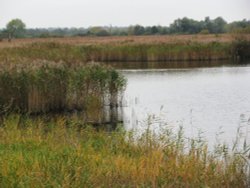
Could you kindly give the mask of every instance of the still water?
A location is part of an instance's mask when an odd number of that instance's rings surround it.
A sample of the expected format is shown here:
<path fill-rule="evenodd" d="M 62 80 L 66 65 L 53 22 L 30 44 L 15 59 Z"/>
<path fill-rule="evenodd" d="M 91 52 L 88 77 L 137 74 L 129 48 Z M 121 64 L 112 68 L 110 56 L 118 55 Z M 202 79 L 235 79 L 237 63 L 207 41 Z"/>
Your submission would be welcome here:
<path fill-rule="evenodd" d="M 214 142 L 217 134 L 222 133 L 219 138 L 228 143 L 235 139 L 236 132 L 238 127 L 243 126 L 242 130 L 245 136 L 250 128 L 250 65 L 240 66 L 233 66 L 229 66 L 173 69 L 134 69 L 120 70 L 124 74 L 128 81 L 123 100 L 123 116 L 126 129 L 131 129 L 142 130 L 146 128 L 145 123 L 150 117 L 154 116 L 165 122 L 169 126 L 176 128 L 180 126 L 184 127 L 186 137 L 196 137 L 199 131 L 209 142 Z M 157 130 L 159 125 L 157 123 L 150 125 Z"/>

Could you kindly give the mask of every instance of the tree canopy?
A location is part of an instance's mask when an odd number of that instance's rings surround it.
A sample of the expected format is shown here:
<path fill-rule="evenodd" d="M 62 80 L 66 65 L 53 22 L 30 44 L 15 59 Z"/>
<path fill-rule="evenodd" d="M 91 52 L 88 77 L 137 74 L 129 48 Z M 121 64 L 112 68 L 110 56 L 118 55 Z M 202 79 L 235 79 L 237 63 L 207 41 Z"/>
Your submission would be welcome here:
<path fill-rule="evenodd" d="M 126 27 L 106 26 L 98 26 L 86 28 L 31 28 L 27 29 L 23 21 L 19 19 L 13 19 L 6 25 L 6 29 L 0 31 L 0 38 L 5 38 L 8 36 L 9 40 L 14 37 L 14 38 L 27 37 L 27 38 L 38 37 L 44 38 L 45 37 L 53 37 L 76 36 L 113 36 L 136 35 L 154 35 L 177 34 L 215 34 L 222 33 L 239 32 L 250 33 L 250 20 L 234 21 L 236 22 L 227 23 L 222 17 L 218 17 L 214 19 L 209 18 L 211 17 L 206 17 L 202 20 L 199 21 L 185 17 L 183 18 L 179 18 L 173 21 L 173 23 L 168 26 L 164 26 L 156 25 L 150 26 L 134 25 Z"/>
<path fill-rule="evenodd" d="M 9 37 L 10 39 L 14 37 L 19 38 L 17 37 L 22 37 L 24 33 L 26 25 L 25 24 L 22 20 L 18 19 L 15 19 L 11 20 L 11 21 L 7 23 L 6 28 L 6 30 L 9 35 Z"/>

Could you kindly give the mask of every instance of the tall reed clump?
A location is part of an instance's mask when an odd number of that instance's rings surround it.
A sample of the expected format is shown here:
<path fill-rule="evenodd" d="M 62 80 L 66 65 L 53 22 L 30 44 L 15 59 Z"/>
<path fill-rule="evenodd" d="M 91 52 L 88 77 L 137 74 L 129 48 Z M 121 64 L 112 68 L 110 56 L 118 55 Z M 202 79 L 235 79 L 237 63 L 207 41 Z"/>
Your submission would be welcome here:
<path fill-rule="evenodd" d="M 231 52 L 233 56 L 234 59 L 237 60 L 242 60 L 249 59 L 250 57 L 250 41 L 246 40 L 246 39 L 241 37 L 237 37 L 235 41 L 232 44 Z"/>
<path fill-rule="evenodd" d="M 152 132 L 148 131 L 136 139 L 133 132 L 129 133 L 119 130 L 110 133 L 103 130 L 96 131 L 93 127 L 86 126 L 83 121 L 73 117 L 69 118 L 57 116 L 51 119 L 45 119 L 41 118 L 33 119 L 16 115 L 10 115 L 3 118 L 0 128 L 0 187 L 111 187 L 227 187 L 238 188 L 248 187 L 247 158 L 247 150 L 230 153 L 225 147 L 219 145 L 215 151 L 209 151 L 206 143 L 199 139 L 189 141 L 184 138 L 181 128 L 178 133 L 174 133 L 171 129 L 166 128 L 166 131 L 161 134 L 156 136 Z"/>
<path fill-rule="evenodd" d="M 71 109 L 79 109 L 79 110 L 83 109 L 86 113 L 87 119 L 91 120 L 96 119 L 99 123 L 104 115 L 103 106 L 109 107 L 110 110 L 113 110 L 113 108 L 117 108 L 121 101 L 122 92 L 126 84 L 126 79 L 122 75 L 112 68 L 103 66 L 93 63 L 81 69 L 77 67 L 73 68 L 73 70 L 70 75 L 69 83 L 68 102 L 68 108 Z"/>
<path fill-rule="evenodd" d="M 62 111 L 75 110 L 82 110 L 87 113 L 95 110 L 101 112 L 105 104 L 111 106 L 115 103 L 118 104 L 118 100 L 117 96 L 121 93 L 126 84 L 124 77 L 113 69 L 109 67 L 102 66 L 98 64 L 90 64 L 85 66 L 79 65 L 74 67 L 70 67 L 63 63 L 55 63 L 43 61 L 39 62 L 15 65 L 7 68 L 6 67 L 0 70 L 0 111 L 15 111 L 23 113 L 41 113 Z"/>

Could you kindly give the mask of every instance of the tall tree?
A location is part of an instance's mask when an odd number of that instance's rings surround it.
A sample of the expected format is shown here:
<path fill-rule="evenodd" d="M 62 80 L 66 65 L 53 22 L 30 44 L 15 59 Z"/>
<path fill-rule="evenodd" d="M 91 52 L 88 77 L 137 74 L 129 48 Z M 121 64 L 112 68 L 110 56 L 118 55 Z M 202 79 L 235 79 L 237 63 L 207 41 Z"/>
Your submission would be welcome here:
<path fill-rule="evenodd" d="M 203 29 L 202 27 L 203 23 L 192 19 L 190 19 L 186 17 L 183 17 L 185 18 L 175 20 L 170 26 L 170 29 L 171 33 L 188 34 L 198 33 Z"/>
<path fill-rule="evenodd" d="M 134 25 L 136 26 L 130 26 L 128 30 L 128 34 L 131 35 L 143 35 L 145 32 L 145 30 L 143 26 L 139 25 Z"/>
<path fill-rule="evenodd" d="M 227 22 L 221 17 L 217 17 L 217 18 L 213 20 L 213 32 L 216 33 L 224 33 L 225 31 Z"/>
<path fill-rule="evenodd" d="M 24 33 L 26 25 L 25 24 L 22 20 L 18 19 L 14 19 L 12 20 L 6 25 L 6 29 L 8 33 L 8 38 L 10 42 L 13 37 L 17 37 L 17 38 L 22 36 Z"/>

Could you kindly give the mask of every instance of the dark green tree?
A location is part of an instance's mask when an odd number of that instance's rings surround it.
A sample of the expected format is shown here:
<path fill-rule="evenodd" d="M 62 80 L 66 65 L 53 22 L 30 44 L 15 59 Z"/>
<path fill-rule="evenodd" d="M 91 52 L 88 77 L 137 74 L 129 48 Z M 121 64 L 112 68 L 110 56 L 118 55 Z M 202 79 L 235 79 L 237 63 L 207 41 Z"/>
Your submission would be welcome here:
<path fill-rule="evenodd" d="M 25 31 L 25 28 L 26 26 L 22 20 L 18 19 L 14 19 L 10 21 L 6 26 L 6 30 L 8 34 L 8 38 L 10 42 L 13 37 L 17 38 L 22 37 Z"/>
<path fill-rule="evenodd" d="M 145 33 L 145 28 L 143 26 L 139 25 L 134 25 L 136 26 L 130 26 L 128 30 L 128 34 L 131 35 L 144 35 Z"/>
<path fill-rule="evenodd" d="M 89 28 L 87 35 L 88 33 L 88 35 L 99 36 L 108 36 L 111 34 L 106 30 L 108 29 L 104 29 L 106 28 L 95 26 L 97 27 L 93 27 Z"/>
<path fill-rule="evenodd" d="M 205 29 L 206 29 L 211 33 L 224 33 L 226 32 L 226 28 L 227 22 L 221 17 L 217 17 L 216 19 L 212 20 L 208 17 L 206 17 L 204 22 L 205 24 Z"/>
<path fill-rule="evenodd" d="M 170 25 L 170 32 L 172 33 L 187 34 L 191 34 L 198 33 L 203 29 L 202 24 L 203 26 L 202 22 L 197 21 L 192 19 L 190 19 L 186 17 L 183 17 L 185 18 L 175 20 L 173 24 Z"/>
<path fill-rule="evenodd" d="M 221 17 L 217 17 L 217 18 L 213 20 L 213 33 L 224 33 L 226 30 L 226 26 L 227 22 Z"/>
<path fill-rule="evenodd" d="M 151 34 L 155 34 L 159 33 L 158 27 L 157 26 L 153 26 L 152 28 L 151 26 Z"/>

